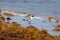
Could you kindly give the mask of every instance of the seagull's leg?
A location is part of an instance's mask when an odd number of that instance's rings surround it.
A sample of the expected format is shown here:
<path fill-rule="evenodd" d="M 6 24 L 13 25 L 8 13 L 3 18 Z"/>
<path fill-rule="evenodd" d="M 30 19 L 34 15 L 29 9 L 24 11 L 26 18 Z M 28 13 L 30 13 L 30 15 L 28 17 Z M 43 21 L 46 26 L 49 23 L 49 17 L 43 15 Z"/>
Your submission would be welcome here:
<path fill-rule="evenodd" d="M 29 20 L 28 23 L 29 27 L 31 24 L 31 22 Z"/>
<path fill-rule="evenodd" d="M 28 22 L 29 24 L 30 27 L 31 22 Z"/>

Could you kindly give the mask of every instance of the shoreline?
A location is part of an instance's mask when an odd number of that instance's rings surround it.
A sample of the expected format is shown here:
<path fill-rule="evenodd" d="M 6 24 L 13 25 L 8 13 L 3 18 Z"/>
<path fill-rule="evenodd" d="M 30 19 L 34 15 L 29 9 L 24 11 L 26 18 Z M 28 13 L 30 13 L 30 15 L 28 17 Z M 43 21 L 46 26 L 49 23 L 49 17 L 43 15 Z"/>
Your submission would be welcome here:
<path fill-rule="evenodd" d="M 31 18 L 34 19 L 34 18 L 37 19 L 45 21 L 49 21 L 56 22 L 60 24 L 60 19 L 58 18 L 53 18 L 52 16 L 47 18 L 43 17 L 37 16 L 34 15 L 35 16 Z M 25 17 L 29 15 L 33 15 L 31 14 L 23 13 L 13 13 L 15 12 L 3 11 L 2 9 L 2 13 L 13 14 L 11 15 L 20 16 L 24 16 Z"/>

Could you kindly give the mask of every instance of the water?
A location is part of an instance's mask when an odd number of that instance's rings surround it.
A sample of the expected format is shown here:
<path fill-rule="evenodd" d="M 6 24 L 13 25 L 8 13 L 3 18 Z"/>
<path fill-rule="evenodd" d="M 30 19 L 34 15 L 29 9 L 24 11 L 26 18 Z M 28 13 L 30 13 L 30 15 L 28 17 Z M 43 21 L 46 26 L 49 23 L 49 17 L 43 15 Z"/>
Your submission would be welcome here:
<path fill-rule="evenodd" d="M 56 17 L 60 18 L 60 0 L 0 0 L 0 8 L 4 10 L 8 10 L 14 12 L 23 12 L 30 13 L 36 15 L 45 17 L 50 16 Z M 60 34 L 58 31 L 58 33 L 56 32 L 52 32 L 52 27 L 53 29 L 55 25 L 57 25 L 57 23 L 53 22 L 48 22 L 44 23 L 42 20 L 34 19 L 33 20 L 31 23 L 31 25 L 35 26 L 40 29 L 40 28 L 44 28 L 44 29 L 48 30 L 49 33 L 53 35 L 57 35 Z M 21 17 L 15 16 L 16 17 L 12 17 L 12 21 L 16 21 L 16 22 L 20 23 L 25 26 L 28 26 L 28 22 L 20 20 L 25 17 Z M 16 20 L 19 19 L 19 21 Z M 54 26 L 52 26 L 53 24 Z"/>
<path fill-rule="evenodd" d="M 50 16 L 59 17 L 60 18 L 59 14 L 60 16 L 60 0 L 16 0 L 18 1 L 14 0 L 0 0 L 0 8 L 12 11 L 13 11 L 17 12 L 15 11 L 20 12 L 24 12 L 22 11 L 26 12 L 31 13 L 42 16 Z M 27 2 L 24 2 L 25 1 Z"/>

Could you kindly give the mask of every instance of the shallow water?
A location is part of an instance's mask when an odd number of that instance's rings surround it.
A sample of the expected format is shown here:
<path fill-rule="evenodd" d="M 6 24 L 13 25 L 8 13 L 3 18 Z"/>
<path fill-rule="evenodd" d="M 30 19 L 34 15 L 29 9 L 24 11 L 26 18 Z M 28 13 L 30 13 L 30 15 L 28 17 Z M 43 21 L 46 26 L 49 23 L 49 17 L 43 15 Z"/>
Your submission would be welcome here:
<path fill-rule="evenodd" d="M 0 8 L 4 10 L 8 10 L 14 12 L 23 12 L 30 13 L 36 15 L 45 17 L 50 16 L 56 17 L 60 18 L 60 0 L 16 0 L 18 1 L 14 0 L 0 0 Z M 48 30 L 49 33 L 53 35 L 57 35 L 60 34 L 60 32 L 56 33 L 58 32 L 53 32 L 52 29 L 53 29 L 56 24 L 57 26 L 57 23 L 55 22 L 48 22 L 50 21 L 43 22 L 42 20 L 34 19 L 33 19 L 31 23 L 31 25 L 32 25 L 40 29 L 42 28 Z M 24 17 L 19 16 L 21 17 L 18 16 L 13 16 L 15 17 L 10 17 L 12 18 L 11 22 L 14 21 L 18 22 L 19 23 L 23 26 L 28 26 L 29 25 L 27 21 L 22 21 L 23 18 L 26 18 Z"/>

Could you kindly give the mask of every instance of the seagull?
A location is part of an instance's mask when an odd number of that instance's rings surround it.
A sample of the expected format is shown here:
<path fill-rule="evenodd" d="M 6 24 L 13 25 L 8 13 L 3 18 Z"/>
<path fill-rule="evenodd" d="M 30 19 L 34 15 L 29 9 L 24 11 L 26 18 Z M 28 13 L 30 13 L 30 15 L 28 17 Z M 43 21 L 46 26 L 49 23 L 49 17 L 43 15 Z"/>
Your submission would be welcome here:
<path fill-rule="evenodd" d="M 32 20 L 33 20 L 34 15 L 30 14 L 25 14 L 27 15 L 22 15 L 24 16 L 28 19 L 27 20 L 23 19 L 23 20 L 28 22 L 29 26 L 30 25 Z"/>

